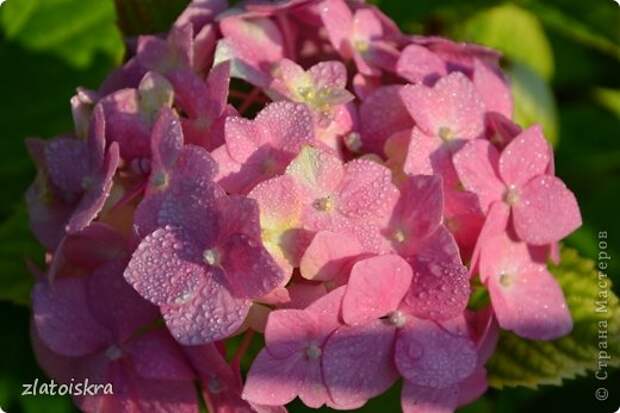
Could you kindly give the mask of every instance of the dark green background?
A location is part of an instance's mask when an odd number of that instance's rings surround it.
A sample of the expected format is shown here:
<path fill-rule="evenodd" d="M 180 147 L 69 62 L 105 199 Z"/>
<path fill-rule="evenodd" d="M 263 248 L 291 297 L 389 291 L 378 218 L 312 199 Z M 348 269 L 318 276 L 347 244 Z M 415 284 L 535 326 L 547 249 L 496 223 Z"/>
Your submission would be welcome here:
<path fill-rule="evenodd" d="M 582 209 L 585 225 L 565 242 L 587 256 L 596 259 L 598 231 L 608 231 L 612 260 L 609 274 L 616 282 L 614 289 L 618 293 L 620 261 L 620 143 L 620 7 L 611 0 L 572 0 L 500 2 L 485 1 L 375 0 L 406 32 L 443 34 L 460 39 L 478 41 L 498 48 L 505 53 L 504 65 L 522 92 L 517 103 L 520 120 L 525 123 L 541 122 L 556 145 L 557 172 L 576 193 Z M 28 339 L 28 295 L 32 281 L 25 268 L 25 259 L 41 262 L 42 252 L 29 234 L 23 199 L 24 190 L 33 178 L 34 171 L 24 149 L 23 138 L 30 136 L 51 137 L 72 127 L 69 100 L 77 86 L 96 88 L 109 70 L 122 61 L 123 49 L 112 0 L 8 0 L 0 9 L 0 183 L 2 198 L 0 204 L 0 316 L 1 321 L 0 360 L 0 406 L 10 413 L 25 412 L 66 412 L 73 410 L 67 399 L 46 397 L 19 397 L 22 384 L 43 376 L 34 363 Z M 494 390 L 463 412 L 570 412 L 574 411 L 613 412 L 620 404 L 620 377 L 617 371 L 606 384 L 611 393 L 610 401 L 605 404 L 594 401 L 593 392 L 597 385 L 592 375 L 567 382 L 563 387 L 544 387 L 537 391 L 525 389 Z M 155 9 L 145 21 L 126 16 L 124 28 L 133 33 L 165 27 L 182 1 L 175 0 L 163 9 Z M 368 405 L 365 412 L 399 412 L 397 388 Z M 163 0 L 142 0 L 148 7 Z M 138 0 L 120 1 L 131 6 Z M 307 410 L 296 405 L 292 412 Z"/>

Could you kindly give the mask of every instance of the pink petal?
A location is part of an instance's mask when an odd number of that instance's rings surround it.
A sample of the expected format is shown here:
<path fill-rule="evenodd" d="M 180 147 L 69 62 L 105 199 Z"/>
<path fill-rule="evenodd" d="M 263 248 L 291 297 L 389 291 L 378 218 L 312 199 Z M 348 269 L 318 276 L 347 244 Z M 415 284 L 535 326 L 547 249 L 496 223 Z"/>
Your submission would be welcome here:
<path fill-rule="evenodd" d="M 430 136 L 421 131 L 418 127 L 414 127 L 404 152 L 405 157 L 402 168 L 404 173 L 412 175 L 416 175 L 420 174 L 427 175 L 433 175 L 442 171 L 436 171 L 432 160 L 438 155 L 446 157 L 446 149 L 443 145 L 442 140 L 435 136 Z"/>
<path fill-rule="evenodd" d="M 482 250 L 480 266 L 481 276 L 489 288 L 493 307 L 499 323 L 502 328 L 510 330 L 526 338 L 545 340 L 557 338 L 569 333 L 572 328 L 572 320 L 561 289 L 553 277 L 546 269 L 546 265 L 533 262 L 529 254 L 527 244 L 510 240 L 506 235 L 498 235 L 488 247 Z"/>
<path fill-rule="evenodd" d="M 577 229 L 582 223 L 581 215 L 575 196 L 560 179 L 549 175 L 541 175 L 528 182 L 520 191 L 519 200 L 513 207 L 513 222 L 518 235 L 522 240 L 535 245 L 542 245 L 558 241 Z"/>
<path fill-rule="evenodd" d="M 540 126 L 534 126 L 527 129 L 517 136 L 503 151 L 499 160 L 499 173 L 505 183 L 518 188 L 534 177 L 545 173 L 547 167 L 550 161 L 550 156 L 549 145 L 543 136 Z"/>
<path fill-rule="evenodd" d="M 411 83 L 423 83 L 430 86 L 440 77 L 446 74 L 445 62 L 435 54 L 426 48 L 415 44 L 411 44 L 402 50 L 400 57 L 397 64 L 396 70 L 399 75 Z"/>
<path fill-rule="evenodd" d="M 94 318 L 113 333 L 117 342 L 122 342 L 130 338 L 140 329 L 154 322 L 159 316 L 158 309 L 140 296 L 127 282 L 122 276 L 126 266 L 125 260 L 107 262 L 92 273 L 87 281 L 87 295 L 90 309 Z"/>
<path fill-rule="evenodd" d="M 446 139 L 473 139 L 479 137 L 484 132 L 484 105 L 472 82 L 460 72 L 454 72 L 442 78 L 431 88 L 421 85 L 408 85 L 403 88 L 401 95 L 408 110 L 419 128 L 427 134 L 434 136 L 446 135 Z"/>
<path fill-rule="evenodd" d="M 393 211 L 388 236 L 392 238 L 396 245 L 406 244 L 410 241 L 420 240 L 433 233 L 439 226 L 443 216 L 443 192 L 441 180 L 438 176 L 417 175 L 408 177 L 406 181 L 400 186 L 400 198 Z M 399 237 L 401 234 L 403 238 L 401 242 Z"/>
<path fill-rule="evenodd" d="M 195 379 L 195 374 L 190 367 L 180 346 L 174 340 L 167 331 L 162 329 L 148 332 L 128 344 L 127 348 L 137 375 L 145 379 L 156 379 L 174 381 L 191 381 Z"/>
<path fill-rule="evenodd" d="M 265 136 L 266 140 L 274 147 L 289 152 L 298 152 L 304 143 L 311 143 L 314 139 L 314 132 L 312 116 L 306 105 L 289 102 L 276 102 L 270 104 L 257 115 L 255 119 L 255 123 Z"/>
<path fill-rule="evenodd" d="M 290 402 L 298 395 L 299 391 L 302 387 L 305 378 L 303 372 L 300 368 L 301 359 L 302 355 L 294 356 L 283 359 L 274 357 L 267 349 L 263 349 L 254 360 L 248 373 L 242 395 L 243 399 L 253 403 L 270 406 L 281 406 Z"/>
<path fill-rule="evenodd" d="M 169 179 L 168 175 L 171 171 L 179 156 L 183 145 L 183 136 L 181 126 L 179 120 L 169 108 L 162 108 L 159 113 L 158 118 L 153 128 L 151 138 L 151 171 L 150 180 L 162 180 L 162 174 Z"/>
<path fill-rule="evenodd" d="M 377 320 L 364 325 L 354 326 L 343 326 L 331 335 L 324 348 L 323 361 L 324 378 L 330 394 L 336 405 L 342 405 L 346 406 L 362 404 L 367 400 L 384 392 L 395 382 L 398 376 L 394 363 L 394 342 L 396 329 L 382 320 Z"/>
<path fill-rule="evenodd" d="M 454 155 L 453 160 L 454 166 L 463 185 L 467 190 L 476 193 L 483 211 L 488 211 L 491 203 L 497 200 L 501 200 L 503 194 L 505 190 L 505 186 L 498 177 L 497 169 L 499 154 L 489 141 L 483 140 L 475 140 L 468 143 L 458 152 Z"/>
<path fill-rule="evenodd" d="M 361 133 L 364 146 L 374 153 L 382 153 L 384 145 L 388 138 L 398 132 L 404 130 L 410 130 L 413 126 L 413 121 L 402 100 L 401 95 L 402 86 L 385 86 L 377 89 L 364 99 L 360 107 Z"/>
<path fill-rule="evenodd" d="M 404 259 L 396 255 L 384 255 L 358 261 L 353 267 L 343 302 L 342 315 L 345 322 L 350 325 L 361 324 L 386 315 L 391 311 L 396 310 L 411 284 L 412 274 L 411 268 Z"/>
<path fill-rule="evenodd" d="M 398 198 L 398 190 L 392 182 L 392 177 L 389 169 L 373 161 L 361 159 L 357 159 L 345 164 L 345 175 L 339 186 L 338 201 L 338 208 L 340 212 L 351 219 L 382 224 L 386 222 Z"/>
<path fill-rule="evenodd" d="M 242 325 L 248 313 L 251 304 L 250 301 L 233 298 L 225 286 L 222 275 L 214 271 L 208 274 L 203 287 L 198 291 L 193 300 L 177 306 L 173 305 L 163 305 L 161 309 L 166 325 L 175 339 L 183 345 L 195 345 L 209 343 L 227 338 L 234 334 Z"/>
<path fill-rule="evenodd" d="M 459 385 L 454 385 L 442 388 L 436 388 L 418 385 L 406 380 L 405 380 L 402 390 L 401 397 L 402 413 L 453 413 L 459 403 Z"/>
<path fill-rule="evenodd" d="M 474 59 L 474 71 L 473 82 L 481 97 L 487 110 L 499 113 L 509 118 L 512 118 L 513 106 L 511 90 L 507 80 L 503 76 L 498 66 L 493 66 L 478 59 Z"/>
<path fill-rule="evenodd" d="M 355 259 L 364 251 L 362 245 L 358 242 L 356 238 L 349 235 L 330 232 L 328 231 L 320 231 L 315 236 L 302 257 L 300 265 L 300 271 L 302 276 L 307 279 L 321 281 L 326 281 L 336 279 L 348 272 Z"/>
<path fill-rule="evenodd" d="M 51 181 L 63 191 L 74 193 L 81 193 L 83 190 L 83 178 L 89 175 L 88 149 L 82 140 L 67 138 L 56 138 L 46 143 L 45 150 L 45 160 L 47 167 L 47 172 Z"/>
<path fill-rule="evenodd" d="M 470 294 L 469 281 L 467 269 L 460 261 L 456 244 L 453 238 L 445 228 L 441 228 L 429 239 L 423 247 L 424 250 L 408 260 L 412 267 L 414 276 L 408 293 L 405 300 L 411 311 L 416 317 L 437 320 L 445 320 L 456 316 L 464 311 Z"/>
<path fill-rule="evenodd" d="M 233 296 L 239 298 L 257 298 L 269 293 L 284 282 L 284 273 L 271 256 L 263 247 L 260 241 L 251 238 L 245 234 L 236 233 L 230 236 L 221 247 L 223 253 L 221 265 L 226 270 L 226 278 L 230 285 L 230 290 Z"/>
<path fill-rule="evenodd" d="M 480 253 L 491 241 L 490 241 L 495 235 L 503 233 L 507 228 L 510 215 L 510 208 L 503 202 L 497 201 L 492 203 L 483 226 L 481 230 L 472 255 L 470 272 L 472 273 L 478 260 Z"/>
<path fill-rule="evenodd" d="M 345 89 L 347 81 L 347 71 L 345 65 L 338 61 L 327 61 L 325 62 L 320 62 L 309 69 L 308 73 L 311 77 L 315 86 L 319 90 L 323 88 L 335 90 L 336 89 Z"/>
<path fill-rule="evenodd" d="M 99 323 L 88 310 L 88 301 L 84 278 L 69 277 L 57 280 L 53 287 L 44 282 L 37 283 L 33 290 L 33 317 L 38 336 L 55 353 L 68 356 L 80 356 L 93 353 L 105 347 L 113 338 L 109 330 Z"/>
<path fill-rule="evenodd" d="M 341 0 L 327 0 L 322 2 L 320 8 L 321 18 L 326 29 L 331 43 L 337 51 L 346 57 L 350 54 L 348 40 L 352 33 L 353 29 L 353 14 L 345 2 Z"/>
<path fill-rule="evenodd" d="M 290 164 L 286 170 L 286 174 L 292 177 L 302 192 L 301 196 L 305 195 L 313 200 L 331 194 L 336 190 L 344 175 L 344 169 L 342 163 L 339 158 L 326 152 L 309 146 L 304 146 L 297 156 Z"/>
<path fill-rule="evenodd" d="M 256 124 L 249 120 L 239 117 L 227 117 L 225 123 L 225 132 L 226 146 L 228 153 L 234 161 L 241 163 L 246 162 L 263 143 L 261 134 L 258 131 Z"/>
<path fill-rule="evenodd" d="M 276 358 L 283 359 L 299 352 L 303 352 L 306 346 L 317 338 L 318 331 L 317 321 L 313 315 L 303 310 L 289 309 L 275 310 L 270 313 L 265 330 L 265 336 L 267 351 Z"/>
<path fill-rule="evenodd" d="M 105 159 L 100 171 L 97 171 L 96 175 L 92 177 L 93 181 L 88 188 L 82 197 L 73 214 L 69 220 L 66 227 L 67 232 L 72 233 L 80 231 L 92 222 L 102 210 L 113 186 L 113 178 L 120 163 L 119 147 L 117 143 L 113 142 L 110 146 L 106 154 Z"/>
<path fill-rule="evenodd" d="M 264 70 L 268 69 L 269 64 L 279 61 L 283 56 L 283 39 L 279 29 L 270 19 L 266 18 L 245 19 L 236 17 L 229 17 L 220 21 L 220 29 L 223 35 L 235 51 L 236 56 L 253 67 Z"/>
<path fill-rule="evenodd" d="M 202 260 L 202 252 L 187 232 L 180 228 L 166 226 L 165 228 L 161 228 L 144 238 L 134 253 L 125 271 L 125 278 L 141 296 L 158 305 L 188 303 L 197 296 L 205 284 L 207 267 Z"/>
<path fill-rule="evenodd" d="M 326 337 L 342 324 L 340 317 L 343 299 L 346 290 L 346 286 L 341 286 L 327 293 L 306 308 L 306 312 L 316 316 L 318 328 L 319 328 L 321 336 Z"/>
<path fill-rule="evenodd" d="M 396 366 L 405 379 L 417 385 L 438 388 L 446 387 L 458 383 L 470 375 L 477 366 L 477 353 L 474 343 L 467 337 L 453 335 L 434 322 L 413 318 L 403 328 L 399 330 L 396 343 Z"/>

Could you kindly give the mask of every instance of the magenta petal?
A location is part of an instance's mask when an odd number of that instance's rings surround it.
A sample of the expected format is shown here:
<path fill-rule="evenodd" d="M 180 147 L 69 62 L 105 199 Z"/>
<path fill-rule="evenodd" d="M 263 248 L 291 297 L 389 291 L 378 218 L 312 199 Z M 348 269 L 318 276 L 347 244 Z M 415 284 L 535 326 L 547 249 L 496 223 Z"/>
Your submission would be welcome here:
<path fill-rule="evenodd" d="M 386 86 L 377 89 L 364 99 L 360 108 L 361 131 L 361 136 L 364 146 L 374 153 L 382 153 L 385 143 L 389 137 L 402 130 L 410 130 L 413 126 L 413 121 L 402 100 L 400 93 L 402 86 Z"/>
<path fill-rule="evenodd" d="M 336 405 L 341 405 L 345 406 L 362 404 L 367 400 L 384 392 L 395 382 L 398 376 L 394 363 L 394 342 L 396 329 L 381 320 L 376 320 L 365 325 L 355 326 L 344 326 L 335 331 L 328 340 L 324 348 L 323 363 L 325 382 Z"/>
<path fill-rule="evenodd" d="M 69 221 L 66 228 L 67 232 L 72 233 L 78 232 L 84 228 L 94 220 L 103 208 L 112 188 L 113 182 L 113 178 L 120 163 L 119 147 L 117 143 L 113 142 L 110 146 L 106 155 L 102 170 L 98 171 L 97 175 L 92 177 L 93 181 L 84 194 Z"/>
<path fill-rule="evenodd" d="M 87 292 L 90 308 L 94 317 L 104 326 L 114 333 L 117 342 L 122 342 L 130 338 L 140 329 L 155 321 L 159 316 L 159 311 L 156 307 L 141 297 L 127 282 L 123 277 L 126 261 L 110 261 L 92 273 L 87 282 Z"/>
<path fill-rule="evenodd" d="M 263 349 L 253 362 L 248 374 L 242 394 L 242 398 L 253 403 L 270 406 L 280 406 L 288 403 L 294 399 L 303 385 L 304 377 L 299 365 L 301 362 L 302 355 L 300 354 L 283 359 L 274 357 L 267 349 Z"/>
<path fill-rule="evenodd" d="M 493 201 L 500 200 L 505 190 L 505 186 L 498 177 L 498 171 L 497 171 L 499 155 L 497 151 L 489 141 L 480 139 L 469 142 L 457 153 L 453 157 L 454 166 L 463 185 L 467 190 L 475 193 L 478 197 L 482 210 L 486 212 Z"/>
<path fill-rule="evenodd" d="M 534 177 L 545 173 L 550 161 L 550 152 L 549 145 L 542 134 L 542 130 L 540 126 L 532 126 L 519 134 L 506 146 L 501 155 L 499 161 L 499 173 L 506 185 L 514 186 L 518 188 Z"/>
<path fill-rule="evenodd" d="M 267 294 L 280 285 L 284 280 L 284 273 L 264 247 L 260 241 L 245 234 L 236 233 L 230 236 L 222 246 L 223 254 L 221 265 L 225 270 L 227 280 L 231 287 L 231 294 L 238 298 L 256 298 Z"/>
<path fill-rule="evenodd" d="M 384 166 L 369 160 L 357 159 L 345 164 L 345 174 L 340 184 L 338 198 L 338 208 L 341 213 L 352 219 L 381 224 L 386 223 L 398 197 L 398 190 L 392 182 L 392 178 L 390 170 Z"/>
<path fill-rule="evenodd" d="M 396 364 L 399 371 L 406 379 L 417 385 L 438 388 L 446 387 L 457 383 L 469 376 L 477 366 L 477 352 L 474 344 L 469 338 L 452 334 L 434 322 L 414 318 L 398 331 L 396 346 Z"/>
<path fill-rule="evenodd" d="M 512 118 L 513 107 L 512 96 L 510 86 L 507 81 L 503 76 L 498 66 L 493 66 L 476 58 L 474 61 L 474 72 L 473 79 L 474 85 L 480 94 L 487 110 L 501 114 L 510 119 Z"/>
<path fill-rule="evenodd" d="M 71 277 L 59 279 L 51 286 L 42 281 L 33 288 L 33 315 L 35 327 L 40 338 L 51 350 L 59 354 L 69 356 L 80 356 L 92 353 L 105 347 L 113 338 L 109 330 L 99 323 L 90 313 L 84 278 Z"/>
<path fill-rule="evenodd" d="M 327 231 L 320 231 L 313 237 L 312 241 L 305 251 L 300 263 L 300 271 L 302 276 L 307 279 L 321 281 L 333 280 L 346 274 L 349 270 L 353 262 L 363 251 L 363 247 L 356 238 L 346 234 L 335 233 Z"/>
<path fill-rule="evenodd" d="M 83 140 L 62 137 L 48 141 L 45 147 L 45 161 L 49 178 L 53 184 L 63 191 L 74 193 L 81 193 L 83 190 L 83 180 L 90 172 L 90 166 L 88 162 L 88 149 Z"/>
<path fill-rule="evenodd" d="M 519 195 L 519 200 L 513 207 L 513 222 L 517 233 L 522 240 L 535 245 L 543 245 L 561 240 L 580 226 L 582 222 L 578 204 L 574 195 L 559 178 L 548 175 L 542 175 L 533 179 L 522 188 Z"/>
<path fill-rule="evenodd" d="M 157 120 L 154 126 L 151 137 L 151 180 L 161 180 L 161 174 L 169 174 L 180 154 L 183 143 L 183 136 L 180 121 L 169 108 L 162 108 L 159 113 Z"/>
<path fill-rule="evenodd" d="M 362 324 L 386 315 L 390 312 L 396 310 L 411 284 L 412 274 L 411 267 L 404 259 L 396 255 L 383 255 L 359 261 L 353 266 L 343 302 L 342 315 L 345 322 L 350 325 Z"/>
<path fill-rule="evenodd" d="M 413 44 L 411 44 L 402 51 L 397 64 L 396 70 L 399 75 L 411 83 L 423 83 L 429 86 L 440 77 L 446 74 L 446 63 L 438 56 L 425 47 Z"/>
<path fill-rule="evenodd" d="M 402 390 L 401 397 L 402 413 L 453 413 L 456 408 L 459 404 L 459 385 L 453 385 L 442 388 L 435 388 L 417 385 L 409 381 L 405 380 Z"/>
<path fill-rule="evenodd" d="M 567 334 L 572 329 L 572 320 L 561 289 L 544 264 L 535 263 L 530 257 L 527 244 L 513 241 L 505 235 L 500 235 L 491 239 L 488 246 L 482 250 L 480 265 L 481 278 L 488 285 L 493 307 L 499 323 L 502 328 L 511 330 L 524 337 L 543 340 L 556 338 Z"/>
<path fill-rule="evenodd" d="M 454 72 L 438 80 L 432 89 L 420 84 L 404 86 L 401 95 L 407 108 L 419 128 L 428 135 L 441 137 L 446 140 L 461 139 L 471 140 L 478 137 L 484 132 L 484 105 L 472 82 L 463 74 L 459 72 Z"/>
<path fill-rule="evenodd" d="M 303 310 L 289 309 L 284 309 L 271 312 L 268 319 L 265 330 L 265 338 L 268 352 L 276 358 L 283 359 L 297 352 L 303 352 L 307 343 L 311 342 L 316 339 L 319 331 L 315 317 L 311 314 Z"/>
<path fill-rule="evenodd" d="M 447 230 L 443 229 L 432 236 L 424 247 L 424 253 L 413 257 L 409 259 L 414 274 L 410 289 L 405 300 L 411 311 L 417 317 L 436 320 L 445 320 L 461 314 L 466 307 L 470 292 L 467 268 L 461 264 L 454 240 Z M 445 249 L 454 251 L 446 257 Z M 444 247 L 447 241 L 448 247 Z"/>
<path fill-rule="evenodd" d="M 179 228 L 167 226 L 159 229 L 146 237 L 140 244 L 134 253 L 125 271 L 125 278 L 141 296 L 158 305 L 169 304 L 182 304 L 192 301 L 199 293 L 206 281 L 207 273 L 206 265 L 202 261 L 202 251 L 193 241 L 187 232 Z"/>
<path fill-rule="evenodd" d="M 196 376 L 186 361 L 185 356 L 178 343 L 163 329 L 151 331 L 130 342 L 127 347 L 137 374 L 141 377 L 147 379 L 154 379 L 182 381 L 192 381 Z"/>
<path fill-rule="evenodd" d="M 251 303 L 247 300 L 233 298 L 224 284 L 223 276 L 216 272 L 211 272 L 206 276 L 204 285 L 192 300 L 180 305 L 165 305 L 160 308 L 167 326 L 174 338 L 182 344 L 187 345 L 195 345 L 213 342 L 229 337 L 241 327 L 248 313 Z"/>

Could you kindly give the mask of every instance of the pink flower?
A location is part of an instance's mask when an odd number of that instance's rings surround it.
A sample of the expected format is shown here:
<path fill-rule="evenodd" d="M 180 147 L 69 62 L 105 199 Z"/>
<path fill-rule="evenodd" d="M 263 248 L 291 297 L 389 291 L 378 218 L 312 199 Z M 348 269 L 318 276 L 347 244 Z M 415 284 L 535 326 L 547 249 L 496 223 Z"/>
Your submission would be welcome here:
<path fill-rule="evenodd" d="M 52 287 L 44 281 L 37 284 L 33 291 L 33 323 L 32 330 L 33 346 L 39 362 L 47 372 L 62 383 L 79 382 L 87 378 L 91 383 L 112 384 L 113 395 L 104 394 L 76 396 L 75 401 L 83 411 L 132 412 L 136 409 L 157 409 L 184 412 L 198 412 L 198 403 L 193 385 L 194 374 L 187 364 L 180 348 L 166 331 L 162 329 L 139 333 L 140 329 L 151 325 L 157 316 L 156 308 L 140 298 L 122 278 L 125 261 L 110 261 L 87 276 L 58 278 Z"/>
<path fill-rule="evenodd" d="M 184 194 L 190 199 L 202 199 L 202 203 L 194 204 L 175 203 L 175 193 L 171 194 L 169 208 L 165 199 L 160 216 L 168 217 L 159 221 L 162 226 L 143 239 L 134 253 L 125 273 L 125 277 L 142 296 L 159 306 L 170 331 L 179 342 L 190 345 L 201 344 L 228 337 L 240 328 L 248 312 L 251 300 L 265 295 L 282 283 L 284 277 L 281 270 L 261 244 L 258 220 L 258 208 L 254 201 L 246 198 L 222 196 L 214 199 L 211 193 L 205 193 L 204 187 L 196 186 Z"/>
<path fill-rule="evenodd" d="M 454 161 L 460 178 L 465 188 L 477 194 L 482 208 L 489 214 L 507 215 L 511 211 L 513 226 L 519 238 L 529 244 L 542 245 L 557 241 L 569 234 L 581 225 L 581 218 L 575 197 L 562 181 L 547 172 L 551 158 L 550 148 L 542 135 L 540 128 L 535 126 L 528 129 L 515 138 L 500 154 L 487 140 L 473 141 L 463 148 L 455 157 Z M 503 231 L 505 227 L 489 228 L 494 231 Z"/>
<path fill-rule="evenodd" d="M 302 201 L 301 221 L 304 228 L 310 231 L 324 230 L 354 235 L 368 252 L 381 251 L 386 249 L 385 242 L 380 235 L 380 227 L 387 223 L 391 211 L 397 199 L 397 189 L 391 181 L 391 175 L 388 169 L 372 160 L 357 159 L 344 164 L 336 157 L 325 151 L 306 146 L 302 148 L 297 157 L 291 162 L 286 171 L 287 175 L 293 178 L 291 188 Z"/>
<path fill-rule="evenodd" d="M 319 6 L 322 20 L 327 30 L 330 42 L 342 57 L 346 59 L 353 59 L 360 73 L 371 76 L 379 74 L 381 69 L 394 71 L 398 55 L 396 48 L 384 38 L 385 30 L 383 22 L 374 9 L 368 8 L 360 8 L 353 13 L 345 1 L 341 0 L 325 0 Z"/>
<path fill-rule="evenodd" d="M 534 260 L 525 243 L 512 240 L 505 234 L 499 234 L 490 239 L 485 247 L 481 250 L 480 265 L 480 278 L 488 287 L 494 311 L 501 327 L 524 337 L 540 340 L 551 340 L 567 334 L 572 330 L 572 320 L 561 289 L 544 264 Z"/>
<path fill-rule="evenodd" d="M 298 396 L 307 406 L 317 408 L 324 404 L 332 405 L 323 377 L 322 361 L 325 342 L 330 334 L 340 325 L 339 312 L 344 288 L 339 288 L 319 299 L 304 310 L 288 309 L 274 311 L 270 314 L 265 331 L 266 346 L 259 354 L 250 368 L 243 392 L 242 397 L 251 402 L 266 405 L 284 405 Z"/>
<path fill-rule="evenodd" d="M 28 190 L 27 199 L 30 213 L 31 227 L 43 243 L 51 249 L 56 247 L 65 233 L 76 233 L 88 226 L 101 212 L 112 188 L 113 177 L 119 164 L 119 147 L 115 142 L 106 148 L 104 115 L 101 107 L 97 106 L 94 110 L 87 141 L 68 137 L 60 137 L 48 142 L 33 140 L 29 141 L 30 152 L 38 163 L 39 171 L 39 180 Z"/>
<path fill-rule="evenodd" d="M 228 193 L 246 193 L 258 183 L 282 173 L 288 164 L 295 156 L 304 143 L 312 143 L 314 139 L 314 133 L 312 116 L 306 105 L 287 102 L 277 102 L 271 104 L 261 111 L 253 121 L 238 117 L 230 117 L 226 118 L 224 129 L 226 144 L 213 152 L 213 156 L 218 163 L 220 169 L 216 179 Z"/>

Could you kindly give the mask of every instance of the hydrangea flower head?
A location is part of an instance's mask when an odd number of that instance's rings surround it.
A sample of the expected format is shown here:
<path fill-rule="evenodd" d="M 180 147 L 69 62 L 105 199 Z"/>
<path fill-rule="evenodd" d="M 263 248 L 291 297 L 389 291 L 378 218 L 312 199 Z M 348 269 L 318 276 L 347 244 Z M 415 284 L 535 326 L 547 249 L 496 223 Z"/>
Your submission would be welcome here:
<path fill-rule="evenodd" d="M 29 139 L 26 143 L 38 173 L 26 196 L 32 230 L 47 251 L 46 270 L 38 274 L 33 293 L 32 342 L 40 364 L 49 375 L 62 382 L 84 377 L 114 384 L 114 395 L 76 397 L 75 402 L 84 411 L 132 413 L 138 411 L 197 413 L 203 402 L 210 412 L 283 413 L 296 397 L 309 408 L 357 409 L 402 381 L 402 412 L 450 412 L 479 398 L 487 390 L 485 363 L 493 355 L 501 329 L 529 339 L 552 340 L 569 333 L 573 325 L 562 290 L 545 265 L 547 258 L 558 259 L 558 242 L 582 224 L 577 199 L 556 175 L 552 151 L 538 125 L 524 129 L 514 122 L 510 82 L 499 67 L 499 54 L 491 49 L 438 37 L 404 35 L 378 8 L 358 1 L 326 0 L 247 1 L 230 8 L 224 0 L 192 0 L 167 33 L 140 36 L 124 63 L 95 90 L 78 89 L 70 102 L 76 130 L 51 140 Z M 473 289 L 486 289 L 491 301 L 480 309 L 470 304 Z"/>

